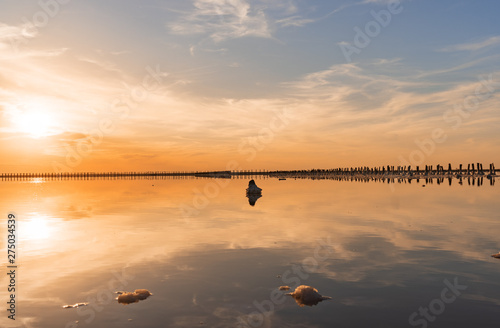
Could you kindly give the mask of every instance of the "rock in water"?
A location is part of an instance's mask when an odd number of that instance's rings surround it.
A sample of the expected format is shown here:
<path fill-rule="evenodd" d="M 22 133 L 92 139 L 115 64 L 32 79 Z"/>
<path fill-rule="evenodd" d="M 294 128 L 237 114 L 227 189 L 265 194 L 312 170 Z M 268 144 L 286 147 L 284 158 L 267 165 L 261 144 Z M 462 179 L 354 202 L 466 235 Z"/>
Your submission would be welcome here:
<path fill-rule="evenodd" d="M 262 190 L 261 188 L 257 187 L 257 186 L 254 180 L 253 179 L 249 181 L 249 183 L 248 188 L 246 190 L 247 194 L 261 194 Z"/>
<path fill-rule="evenodd" d="M 116 294 L 121 293 L 116 299 L 119 303 L 123 304 L 127 304 L 136 303 L 142 300 L 146 300 L 149 296 L 153 295 L 151 292 L 146 289 L 136 289 L 133 293 L 127 292 L 116 292 L 118 293 Z"/>
<path fill-rule="evenodd" d="M 129 304 L 139 302 L 138 298 L 132 293 L 127 292 L 120 295 L 116 298 L 119 303 L 124 304 Z"/>
<path fill-rule="evenodd" d="M 289 293 L 285 294 L 293 297 L 298 305 L 302 307 L 308 305 L 306 306 L 310 306 L 317 305 L 320 301 L 331 299 L 331 297 L 323 296 L 319 294 L 318 290 L 310 286 L 302 285 L 297 287 L 293 293 Z"/>
<path fill-rule="evenodd" d="M 134 293 L 139 300 L 144 300 L 148 298 L 148 297 L 152 295 L 152 294 L 149 290 L 145 289 L 138 289 L 134 291 Z"/>

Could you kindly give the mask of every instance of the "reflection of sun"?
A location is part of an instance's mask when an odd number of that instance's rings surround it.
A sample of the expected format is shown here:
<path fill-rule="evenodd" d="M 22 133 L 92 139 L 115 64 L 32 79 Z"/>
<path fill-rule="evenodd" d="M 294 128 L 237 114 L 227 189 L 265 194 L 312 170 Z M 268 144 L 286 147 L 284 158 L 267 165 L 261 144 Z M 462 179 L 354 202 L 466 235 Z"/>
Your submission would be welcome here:
<path fill-rule="evenodd" d="M 33 217 L 27 220 L 22 221 L 20 224 L 18 234 L 21 239 L 30 240 L 35 240 L 46 239 L 50 237 L 54 229 L 50 225 L 50 219 L 46 217 L 38 215 L 36 212 Z"/>
<path fill-rule="evenodd" d="M 17 132 L 28 134 L 35 138 L 44 137 L 50 135 L 54 124 L 53 120 L 54 118 L 50 111 L 41 104 L 25 104 L 8 110 L 8 114 L 15 130 Z"/>

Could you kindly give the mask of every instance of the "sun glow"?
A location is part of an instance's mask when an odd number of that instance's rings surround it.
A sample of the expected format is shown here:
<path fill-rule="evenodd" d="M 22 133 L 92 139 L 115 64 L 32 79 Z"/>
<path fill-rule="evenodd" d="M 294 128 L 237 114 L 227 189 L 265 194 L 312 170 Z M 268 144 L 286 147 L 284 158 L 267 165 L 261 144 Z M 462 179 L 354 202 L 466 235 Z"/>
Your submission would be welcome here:
<path fill-rule="evenodd" d="M 37 105 L 35 104 L 27 104 L 22 106 L 18 106 L 9 110 L 8 113 L 15 132 L 23 133 L 35 138 L 45 137 L 53 134 L 53 129 L 55 125 L 55 116 L 42 104 Z"/>
<path fill-rule="evenodd" d="M 20 231 L 22 235 L 22 239 L 31 240 L 40 240 L 49 238 L 53 232 L 53 227 L 51 227 L 49 218 L 39 215 L 36 212 L 33 217 L 29 219 L 24 221 L 20 226 Z"/>

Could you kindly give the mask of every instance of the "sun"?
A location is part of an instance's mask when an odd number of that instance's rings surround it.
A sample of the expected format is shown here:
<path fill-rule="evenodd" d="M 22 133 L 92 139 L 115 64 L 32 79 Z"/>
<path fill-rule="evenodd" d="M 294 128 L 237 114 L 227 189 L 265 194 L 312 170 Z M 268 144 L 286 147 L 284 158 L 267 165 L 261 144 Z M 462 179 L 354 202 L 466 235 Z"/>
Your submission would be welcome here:
<path fill-rule="evenodd" d="M 44 108 L 37 108 L 33 106 L 27 106 L 23 108 L 17 108 L 11 111 L 10 110 L 11 121 L 16 132 L 24 133 L 29 135 L 34 138 L 38 138 L 45 137 L 51 134 L 52 127 L 55 126 L 49 111 Z"/>

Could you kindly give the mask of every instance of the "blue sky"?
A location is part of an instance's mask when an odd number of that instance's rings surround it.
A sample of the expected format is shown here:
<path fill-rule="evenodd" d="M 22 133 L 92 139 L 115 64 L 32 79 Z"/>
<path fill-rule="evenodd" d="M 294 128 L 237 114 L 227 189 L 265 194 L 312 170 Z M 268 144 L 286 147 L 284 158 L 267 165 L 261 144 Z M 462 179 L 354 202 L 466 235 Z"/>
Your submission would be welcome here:
<path fill-rule="evenodd" d="M 0 57 L 4 63 L 0 69 L 1 152 L 13 159 L 4 164 L 3 170 L 28 170 L 34 158 L 39 158 L 37 169 L 54 169 L 54 162 L 69 170 L 94 169 L 115 165 L 121 168 L 179 168 L 188 163 L 194 167 L 223 168 L 230 160 L 237 160 L 243 168 L 297 168 L 397 164 L 405 160 L 419 165 L 446 161 L 459 162 L 500 160 L 497 149 L 499 120 L 498 109 L 500 26 L 497 19 L 500 3 L 493 1 L 389 1 L 383 0 L 335 1 L 275 0 L 105 1 L 4 1 L 0 6 Z M 123 97 L 148 76 L 148 67 L 161 71 L 160 87 L 148 91 L 146 99 L 135 104 L 134 109 L 124 118 L 109 108 L 116 98 Z M 373 29 L 369 44 L 346 59 L 341 47 L 353 46 L 359 30 L 365 31 L 370 25 Z M 287 109 L 291 121 L 266 139 L 262 135 L 279 112 Z M 97 144 L 90 135 L 104 118 L 113 121 L 113 131 L 105 131 Z M 427 149 L 419 146 L 437 129 L 445 131 L 446 139 Z M 479 101 L 469 114 L 445 113 L 466 100 Z M 390 13 L 390 21 L 385 27 L 375 21 L 373 13 Z M 482 79 L 487 81 L 480 102 L 474 93 Z M 73 149 L 80 161 L 67 162 Z M 257 155 L 250 160 L 247 155 L 253 149 Z M 23 147 L 11 147 L 13 141 Z"/>

